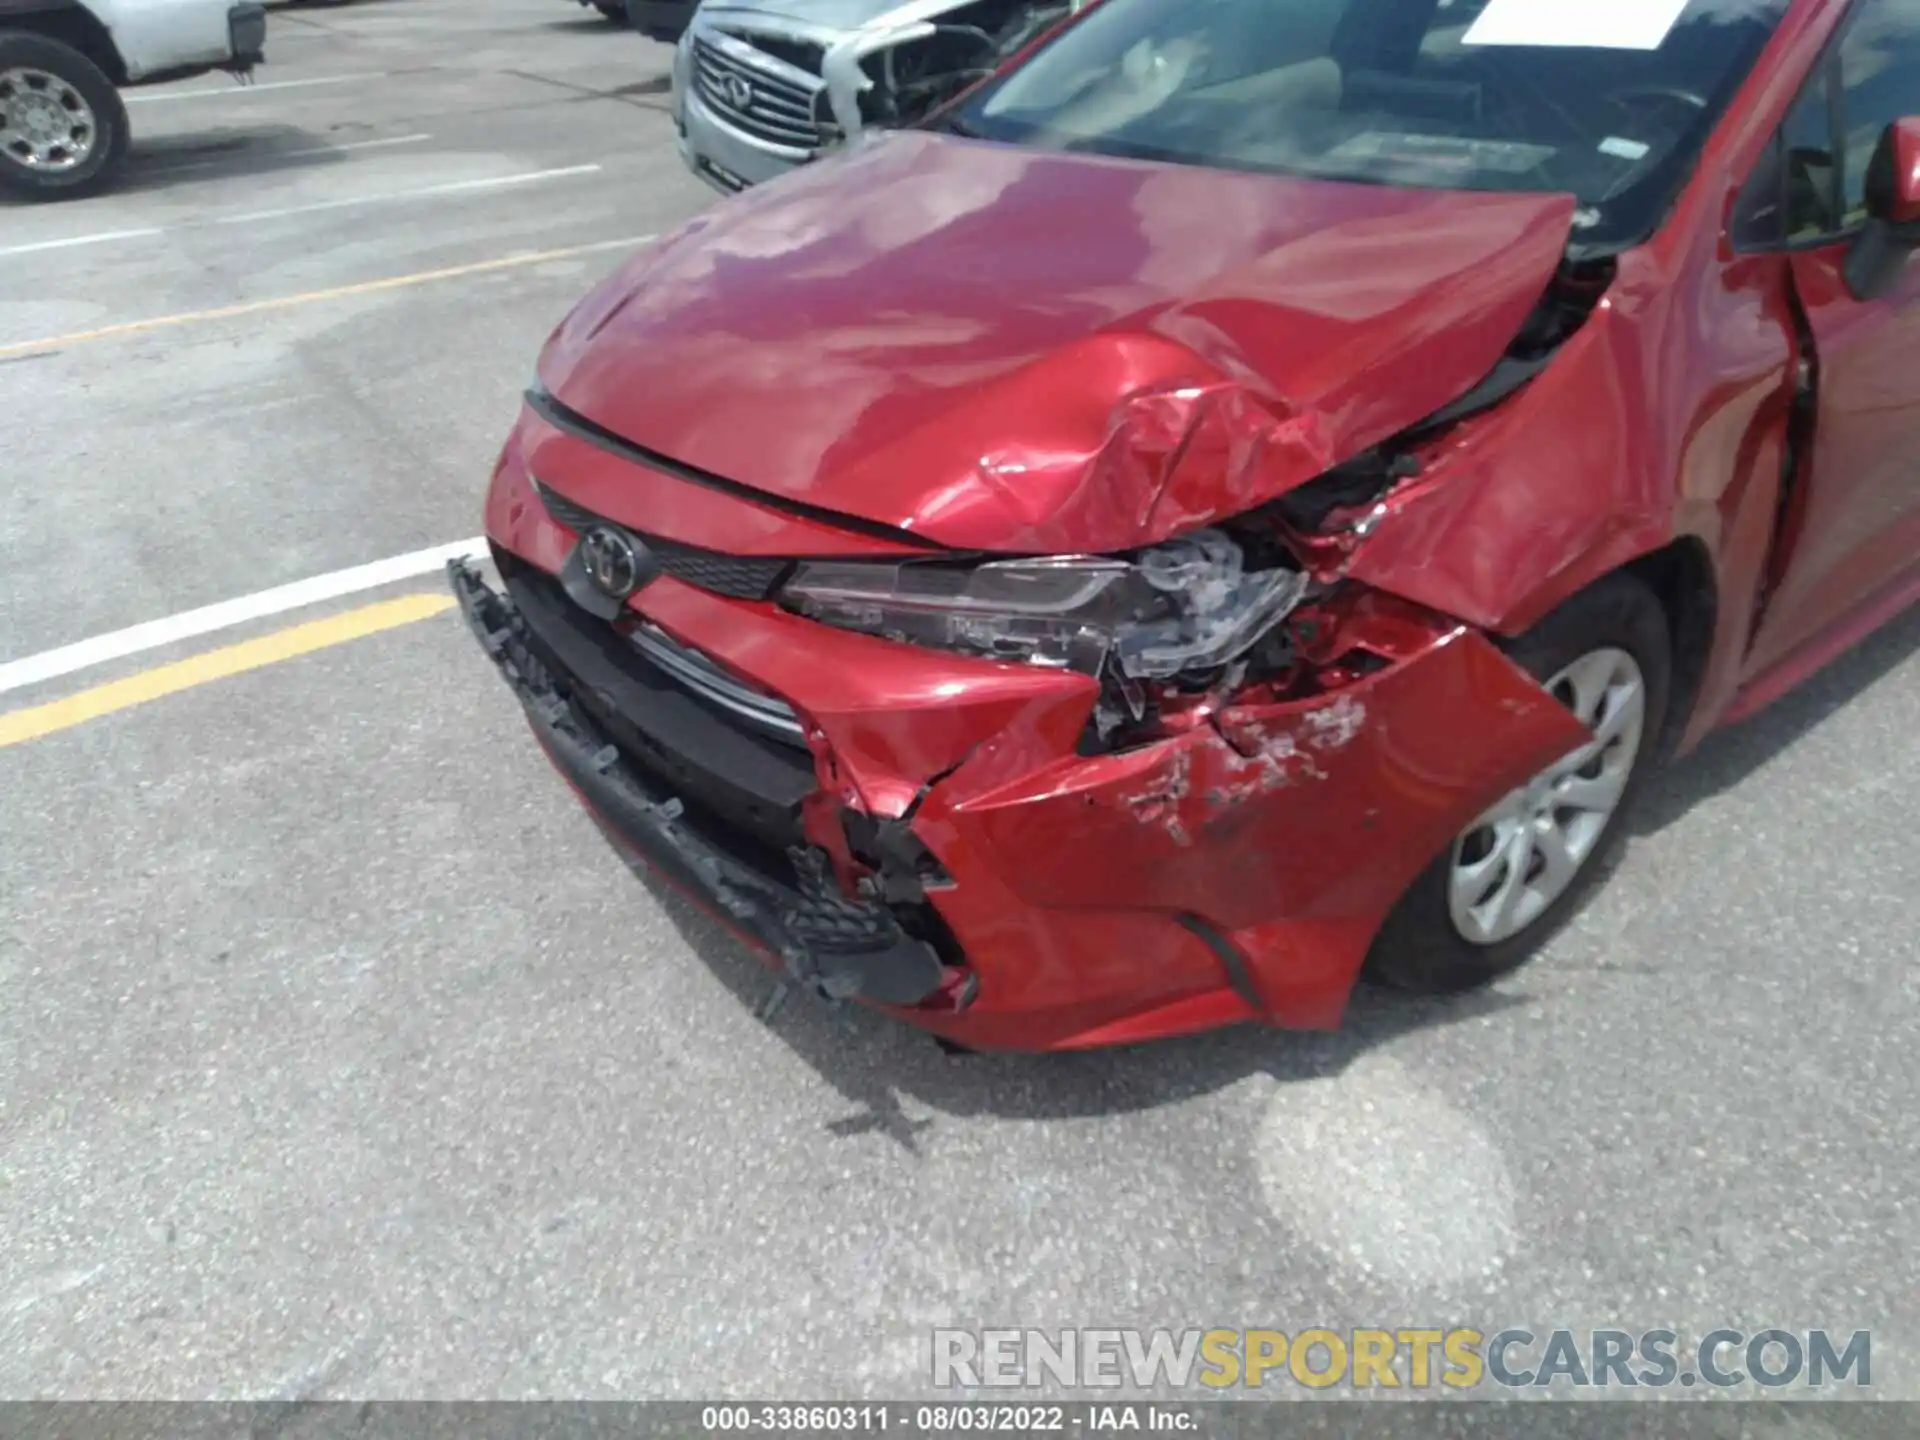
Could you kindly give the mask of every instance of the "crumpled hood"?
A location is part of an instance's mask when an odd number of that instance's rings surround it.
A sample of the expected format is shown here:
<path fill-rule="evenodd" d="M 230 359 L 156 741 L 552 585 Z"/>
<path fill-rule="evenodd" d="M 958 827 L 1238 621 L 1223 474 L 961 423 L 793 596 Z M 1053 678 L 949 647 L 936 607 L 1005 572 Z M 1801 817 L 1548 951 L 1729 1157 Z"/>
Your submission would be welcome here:
<path fill-rule="evenodd" d="M 909 132 L 886 137 L 725 202 L 632 260 L 568 318 L 541 359 L 541 379 L 562 404 L 644 448 L 769 493 L 906 530 L 951 547 L 1034 552 L 1124 550 L 1245 511 L 1307 481 L 1460 396 L 1493 367 L 1554 274 L 1570 231 L 1571 196 L 1477 194 L 1334 183 L 1068 155 Z"/>

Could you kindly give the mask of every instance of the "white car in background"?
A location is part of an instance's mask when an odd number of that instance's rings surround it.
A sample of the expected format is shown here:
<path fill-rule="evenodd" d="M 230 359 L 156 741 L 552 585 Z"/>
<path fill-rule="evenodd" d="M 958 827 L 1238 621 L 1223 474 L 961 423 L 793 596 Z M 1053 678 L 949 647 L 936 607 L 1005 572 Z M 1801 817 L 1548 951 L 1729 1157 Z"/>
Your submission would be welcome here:
<path fill-rule="evenodd" d="M 130 138 L 128 114 L 117 91 L 222 70 L 245 78 L 264 57 L 267 18 L 263 4 L 230 0 L 0 0 L 0 186 L 34 198 L 55 199 L 85 194 L 107 183 L 125 156 Z"/>
<path fill-rule="evenodd" d="M 729 192 L 759 183 L 847 143 L 864 129 L 908 125 L 997 68 L 1001 62 L 1086 6 L 1087 0 L 702 0 L 675 53 L 673 109 L 683 158 L 697 176 Z"/>

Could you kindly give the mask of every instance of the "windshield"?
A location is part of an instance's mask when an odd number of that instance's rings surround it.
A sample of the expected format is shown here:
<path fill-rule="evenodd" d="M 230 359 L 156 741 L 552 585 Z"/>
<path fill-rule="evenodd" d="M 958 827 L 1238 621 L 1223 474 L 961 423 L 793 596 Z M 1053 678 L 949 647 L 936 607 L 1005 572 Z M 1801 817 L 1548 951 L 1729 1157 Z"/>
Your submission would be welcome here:
<path fill-rule="evenodd" d="M 1577 196 L 1576 241 L 1595 248 L 1632 243 L 1655 228 L 1708 133 L 1786 10 L 1787 0 L 1267 0 L 1107 0 L 1010 74 L 975 94 L 947 123 L 961 132 L 1008 142 L 1147 159 L 1418 187 L 1563 192 Z"/>

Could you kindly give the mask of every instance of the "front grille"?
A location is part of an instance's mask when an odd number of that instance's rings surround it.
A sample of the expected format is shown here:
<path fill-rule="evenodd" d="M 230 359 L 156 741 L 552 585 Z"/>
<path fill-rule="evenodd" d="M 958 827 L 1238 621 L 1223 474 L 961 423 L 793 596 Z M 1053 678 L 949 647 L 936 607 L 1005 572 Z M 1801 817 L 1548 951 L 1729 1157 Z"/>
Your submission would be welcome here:
<path fill-rule="evenodd" d="M 643 621 L 630 632 L 627 639 L 643 656 L 701 698 L 777 739 L 804 744 L 804 729 L 795 711 L 784 700 L 752 687 L 732 676 L 700 651 L 684 646 L 658 627 Z"/>
<path fill-rule="evenodd" d="M 694 41 L 695 85 L 702 102 L 729 125 L 753 137 L 778 146 L 806 150 L 816 149 L 822 140 L 815 116 L 815 104 L 821 90 L 820 82 L 805 82 L 797 74 L 781 73 L 754 64 L 702 36 Z M 746 41 L 736 41 L 743 48 L 751 48 Z"/>
<path fill-rule="evenodd" d="M 802 739 L 776 735 L 742 722 L 744 717 L 715 706 L 679 673 L 661 665 L 619 629 L 578 609 L 553 578 L 508 556 L 501 567 L 506 588 L 525 624 L 524 639 L 566 697 L 649 781 L 684 802 L 694 827 L 717 845 L 773 875 L 787 867 L 786 851 L 805 843 L 799 805 L 817 786 L 813 761 Z"/>
<path fill-rule="evenodd" d="M 594 513 L 536 480 L 535 487 L 546 509 L 562 524 L 579 535 L 599 524 L 625 530 L 643 543 L 658 563 L 662 573 L 687 584 L 733 599 L 765 601 L 773 596 L 790 564 L 781 558 L 735 556 L 715 552 L 650 535 Z"/>

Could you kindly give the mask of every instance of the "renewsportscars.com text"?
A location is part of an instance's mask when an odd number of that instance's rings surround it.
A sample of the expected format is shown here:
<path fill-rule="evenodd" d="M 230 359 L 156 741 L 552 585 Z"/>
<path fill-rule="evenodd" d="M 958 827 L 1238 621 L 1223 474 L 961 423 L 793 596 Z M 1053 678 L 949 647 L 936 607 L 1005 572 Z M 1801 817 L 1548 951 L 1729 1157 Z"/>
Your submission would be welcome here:
<path fill-rule="evenodd" d="M 1871 1385 L 1871 1332 L 1716 1329 L 1694 1338 L 1668 1331 L 1397 1328 L 1274 1330 L 934 1330 L 932 1380 L 937 1387 L 964 1389 L 1256 1389 L 1281 1386 L 1356 1389 L 1615 1387 L 1867 1387 Z"/>

